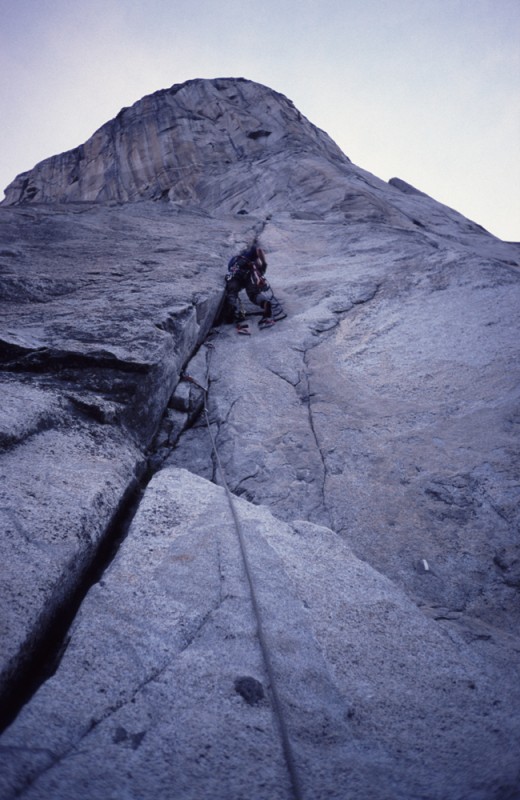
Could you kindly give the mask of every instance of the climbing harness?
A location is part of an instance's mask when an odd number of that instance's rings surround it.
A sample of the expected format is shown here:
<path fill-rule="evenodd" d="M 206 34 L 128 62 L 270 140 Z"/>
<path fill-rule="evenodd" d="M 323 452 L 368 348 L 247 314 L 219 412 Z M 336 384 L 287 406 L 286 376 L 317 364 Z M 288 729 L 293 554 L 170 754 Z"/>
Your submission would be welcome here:
<path fill-rule="evenodd" d="M 240 288 L 246 288 L 249 297 L 252 284 L 256 289 L 254 296 L 249 298 L 256 304 L 261 305 L 268 304 L 269 310 L 268 316 L 265 311 L 257 312 L 248 312 L 248 316 L 263 314 L 263 318 L 258 325 L 262 328 L 268 327 L 287 316 L 281 303 L 275 296 L 273 291 L 265 276 L 266 263 L 263 271 L 251 258 L 248 251 L 231 257 L 228 266 L 228 271 L 225 279 L 226 283 L 235 278 L 240 278 L 249 282 L 249 289 L 243 283 Z M 245 316 L 242 302 L 238 297 L 239 287 L 236 291 L 239 306 L 237 310 L 241 317 Z M 262 297 L 261 303 L 256 300 L 257 297 Z M 273 320 L 267 323 L 266 319 Z"/>
<path fill-rule="evenodd" d="M 211 442 L 212 450 L 218 470 L 221 482 L 227 498 L 236 531 L 244 569 L 249 586 L 251 602 L 257 626 L 257 634 L 267 676 L 270 683 L 274 714 L 278 723 L 283 752 L 290 780 L 294 800 L 303 800 L 303 794 L 281 701 L 278 692 L 277 685 L 269 649 L 265 635 L 261 612 L 259 606 L 254 578 L 248 553 L 243 529 L 234 498 L 229 488 L 210 424 L 207 401 L 208 397 L 208 389 L 200 384 L 185 372 L 181 374 L 181 379 L 190 382 L 203 391 L 203 411 L 207 428 Z"/>

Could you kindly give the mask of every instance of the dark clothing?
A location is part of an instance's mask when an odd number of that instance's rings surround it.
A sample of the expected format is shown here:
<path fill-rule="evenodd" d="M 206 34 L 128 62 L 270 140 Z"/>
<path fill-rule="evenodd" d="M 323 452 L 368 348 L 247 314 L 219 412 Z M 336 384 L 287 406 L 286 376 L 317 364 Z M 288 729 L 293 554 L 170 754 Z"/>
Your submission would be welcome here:
<path fill-rule="evenodd" d="M 262 291 L 269 287 L 264 277 L 267 265 L 263 251 L 256 246 L 252 247 L 231 259 L 228 266 L 228 274 L 226 278 L 226 296 L 227 316 L 232 317 L 232 321 L 238 321 L 242 318 L 239 297 L 239 292 L 244 289 L 250 301 L 264 310 L 264 316 L 271 316 L 271 308 L 268 298 Z"/>
<path fill-rule="evenodd" d="M 239 296 L 239 292 L 244 288 L 250 301 L 260 307 L 265 311 L 265 307 L 268 303 L 267 297 L 262 294 L 262 288 L 247 278 L 245 280 L 238 276 L 233 276 L 228 281 L 226 287 L 226 299 L 233 312 L 233 321 L 237 321 L 241 318 L 241 314 Z"/>

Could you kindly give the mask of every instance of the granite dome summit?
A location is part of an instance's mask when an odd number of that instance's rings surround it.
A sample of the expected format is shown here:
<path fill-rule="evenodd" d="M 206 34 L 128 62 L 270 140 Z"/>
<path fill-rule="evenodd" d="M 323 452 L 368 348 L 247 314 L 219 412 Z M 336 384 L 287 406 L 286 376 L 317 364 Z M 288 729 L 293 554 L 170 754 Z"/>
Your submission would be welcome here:
<path fill-rule="evenodd" d="M 246 79 L 191 80 L 145 97 L 104 125 L 84 144 L 70 151 L 43 161 L 32 170 L 17 177 L 6 190 L 6 203 L 31 202 L 99 202 L 167 198 L 184 206 L 192 204 L 211 210 L 237 211 L 266 200 L 266 192 L 287 197 L 290 192 L 290 174 L 297 176 L 291 159 L 304 152 L 323 160 L 325 166 L 330 160 L 346 166 L 349 161 L 327 135 L 302 116 L 286 97 Z M 233 168 L 247 163 L 251 170 L 248 182 L 238 180 Z M 280 160 L 290 161 L 284 166 Z"/>
<path fill-rule="evenodd" d="M 309 122 L 285 96 L 251 80 L 231 79 L 195 79 L 146 96 L 105 124 L 83 145 L 43 161 L 16 178 L 5 190 L 3 205 L 54 203 L 123 203 L 148 199 L 168 201 L 170 209 L 242 214 L 253 212 L 262 216 L 277 211 L 290 213 L 292 217 L 344 220 L 369 219 L 408 229 L 422 227 L 446 233 L 444 226 L 455 227 L 453 234 L 465 239 L 466 235 L 481 232 L 482 228 L 396 177 L 387 183 L 351 162 L 326 133 Z"/>
<path fill-rule="evenodd" d="M 10 184 L 0 211 L 0 503 L 2 578 L 0 585 L 0 691 L 3 731 L 0 737 L 0 797 L 30 800 L 120 800 L 285 800 L 294 797 L 268 670 L 262 658 L 243 561 L 202 408 L 205 396 L 210 427 L 244 531 L 275 682 L 304 800 L 445 800 L 513 800 L 520 791 L 519 589 L 520 246 L 501 242 L 473 222 L 397 178 L 387 183 L 355 164 L 283 96 L 250 80 L 193 80 L 144 98 L 99 129 L 83 146 L 43 161 Z M 227 260 L 257 235 L 268 257 L 268 277 L 289 315 L 269 330 L 238 338 L 231 326 L 217 324 Z"/>

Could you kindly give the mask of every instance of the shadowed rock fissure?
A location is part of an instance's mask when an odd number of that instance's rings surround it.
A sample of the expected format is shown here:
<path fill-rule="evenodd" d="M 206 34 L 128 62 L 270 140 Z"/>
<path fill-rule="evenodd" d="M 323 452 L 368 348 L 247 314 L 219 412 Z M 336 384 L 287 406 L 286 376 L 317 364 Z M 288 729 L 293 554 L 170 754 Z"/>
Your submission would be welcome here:
<path fill-rule="evenodd" d="M 78 751 L 83 742 L 102 724 L 126 706 L 133 704 L 146 687 L 159 679 L 168 669 L 173 661 L 178 655 L 191 646 L 217 609 L 218 609 L 226 599 L 221 590 L 217 603 L 199 620 L 195 621 L 192 629 L 184 631 L 185 641 L 181 647 L 171 659 L 167 658 L 141 682 L 135 686 L 131 694 L 123 697 L 117 702 L 110 706 L 102 716 L 92 717 L 89 724 L 60 754 L 50 753 L 51 761 L 43 768 L 27 775 L 23 784 L 19 787 L 16 796 L 21 798 L 28 789 L 44 775 L 57 767 L 72 754 Z M 129 738 L 132 749 L 137 749 L 146 734 L 145 730 L 130 735 L 123 727 L 117 727 L 114 736 L 115 743 Z M 114 545 L 113 558 L 128 531 L 129 526 L 136 512 L 145 487 L 143 486 L 134 504 L 129 510 L 129 517 L 122 526 L 124 535 Z M 55 673 L 67 645 L 67 639 L 64 635 L 63 642 L 56 655 L 56 661 L 52 670 L 45 675 L 40 683 Z M 99 581 L 108 565 L 109 561 L 99 570 L 96 578 L 92 583 Z M 86 593 L 85 591 L 75 609 L 76 614 Z"/>
<path fill-rule="evenodd" d="M 22 654 L 16 670 L 16 675 L 0 704 L 0 734 L 10 725 L 23 707 L 33 696 L 42 684 L 56 673 L 69 642 L 69 631 L 88 592 L 93 585 L 99 582 L 124 542 L 148 484 L 159 469 L 170 450 L 160 453 L 157 435 L 142 461 L 135 466 L 135 474 L 122 496 L 99 542 L 81 572 L 74 580 L 72 590 L 50 613 L 47 622 L 39 622 L 39 631 L 28 646 L 24 659 Z M 194 402 L 179 435 L 197 424 L 203 404 L 203 392 L 199 388 L 200 402 Z M 45 371 L 49 366 L 45 353 L 43 363 L 38 359 L 32 362 L 35 371 Z M 52 359 L 52 369 L 60 370 L 59 359 L 56 355 Z M 76 362 L 73 354 L 66 354 L 65 363 Z M 6 368 L 22 369 L 21 364 L 10 362 Z M 198 344 L 187 360 L 187 364 L 201 348 Z M 196 630 L 186 643 L 187 648 L 197 634 Z M 79 403 L 73 402 L 82 410 Z M 203 626 L 205 619 L 198 628 Z"/>
<path fill-rule="evenodd" d="M 518 494 L 518 245 L 501 242 L 455 211 L 395 178 L 388 184 L 355 164 L 283 96 L 253 82 L 230 78 L 193 81 L 146 97 L 102 127 L 80 148 L 47 159 L 13 181 L 0 208 L 1 328 L 0 464 L 2 689 L 20 675 L 10 718 L 39 684 L 45 681 L 1 737 L 0 796 L 61 800 L 131 796 L 151 800 L 215 797 L 287 800 L 288 783 L 274 723 L 270 678 L 262 664 L 251 599 L 228 507 L 236 503 L 246 536 L 274 670 L 306 798 L 350 797 L 377 800 L 512 798 L 518 795 L 520 750 Z M 222 266 L 259 234 L 274 288 L 288 319 L 263 332 L 252 319 L 249 340 L 219 329 L 210 363 L 208 335 L 222 293 Z M 234 502 L 228 505 L 215 462 L 221 460 Z M 179 380 L 183 367 L 196 383 Z"/>
<path fill-rule="evenodd" d="M 31 698 L 43 683 L 56 672 L 68 644 L 68 633 L 73 622 L 89 589 L 100 580 L 125 538 L 147 484 L 151 479 L 153 473 L 143 464 L 137 467 L 136 474 L 123 496 L 92 558 L 78 578 L 70 595 L 66 596 L 63 602 L 52 611 L 46 625 L 41 625 L 42 629 L 25 661 L 19 664 L 16 674 L 0 704 L 0 733 L 9 726 L 22 708 Z"/>
<path fill-rule="evenodd" d="M 27 660 L 26 666 L 18 670 L 16 682 L 11 688 L 9 698 L 4 702 L 0 719 L 0 729 L 4 730 L 15 718 L 21 708 L 47 679 L 55 673 L 68 644 L 68 632 L 89 589 L 100 580 L 125 539 L 147 485 L 175 448 L 181 436 L 191 429 L 206 428 L 206 420 L 201 418 L 205 403 L 203 386 L 207 388 L 207 398 L 209 402 L 212 385 L 210 370 L 211 344 L 207 349 L 199 344 L 188 358 L 186 364 L 193 362 L 198 353 L 201 357 L 196 383 L 189 383 L 189 398 L 186 403 L 184 423 L 175 430 L 174 435 L 163 435 L 169 420 L 167 407 L 154 440 L 147 454 L 147 459 L 136 472 L 136 476 L 124 495 L 93 557 L 78 581 L 70 597 L 56 610 Z M 307 409 L 309 429 L 321 464 L 320 502 L 310 514 L 322 517 L 322 522 L 332 528 L 332 521 L 326 498 L 327 462 L 321 446 L 313 410 L 313 398 L 315 394 L 311 385 L 312 373 L 308 358 L 309 351 L 324 343 L 332 334 L 336 324 L 315 328 L 316 344 L 301 351 L 301 367 L 296 385 L 271 367 L 271 373 L 293 387 L 300 401 Z M 99 367 L 132 372 L 144 369 L 144 365 L 123 363 L 107 354 L 100 358 L 44 350 L 24 352 L 6 351 L 2 353 L 8 370 L 41 372 L 61 370 L 66 368 Z M 209 424 L 217 426 L 216 441 L 229 439 L 228 429 L 233 411 L 239 401 L 236 397 L 230 404 L 224 417 L 214 415 Z M 256 477 L 255 473 L 242 476 L 233 488 L 234 494 L 259 503 L 245 485 Z M 336 318 L 349 312 L 353 307 L 373 300 L 379 289 L 379 285 L 361 298 L 336 311 Z M 211 454 L 211 480 L 217 484 L 217 467 Z M 182 379 L 173 394 L 172 399 L 183 384 Z"/>
<path fill-rule="evenodd" d="M 322 466 L 321 489 L 321 504 L 325 517 L 325 523 L 329 528 L 333 529 L 332 517 L 327 507 L 326 486 L 328 474 L 328 470 L 326 460 L 320 444 L 319 438 L 315 423 L 312 405 L 313 392 L 311 391 L 310 372 L 307 357 L 307 350 L 303 354 L 303 362 L 306 368 L 305 377 L 306 390 L 305 395 L 301 400 L 307 404 L 309 425 Z"/>
<path fill-rule="evenodd" d="M 27 646 L 25 657 L 21 657 L 16 670 L 16 676 L 2 700 L 0 715 L 0 732 L 6 729 L 42 684 L 56 672 L 67 647 L 69 630 L 90 588 L 101 580 L 125 539 L 147 486 L 172 450 L 181 434 L 197 424 L 204 405 L 204 391 L 195 384 L 190 384 L 190 392 L 184 417 L 172 436 L 164 438 L 165 424 L 169 422 L 170 397 L 157 433 L 141 462 L 136 464 L 135 472 L 98 544 L 86 558 L 84 568 L 74 579 L 73 585 L 60 604 L 51 610 L 46 621 L 39 620 L 38 631 Z M 97 370 L 100 375 L 123 373 L 149 372 L 148 365 L 124 362 L 108 353 L 88 355 L 66 351 L 58 351 L 47 348 L 36 350 L 14 347 L 6 342 L 0 349 L 0 360 L 4 361 L 4 369 L 14 372 L 58 373 L 63 378 L 69 370 Z M 78 390 L 72 395 L 65 395 L 80 414 L 85 414 L 103 425 L 110 420 L 99 418 Z M 209 388 L 209 374 L 206 355 L 201 350 L 201 343 L 197 343 L 186 360 L 185 368 L 200 353 L 205 366 L 199 378 Z M 181 379 L 171 397 L 184 385 Z M 71 386 L 77 385 L 77 381 L 73 380 Z"/>

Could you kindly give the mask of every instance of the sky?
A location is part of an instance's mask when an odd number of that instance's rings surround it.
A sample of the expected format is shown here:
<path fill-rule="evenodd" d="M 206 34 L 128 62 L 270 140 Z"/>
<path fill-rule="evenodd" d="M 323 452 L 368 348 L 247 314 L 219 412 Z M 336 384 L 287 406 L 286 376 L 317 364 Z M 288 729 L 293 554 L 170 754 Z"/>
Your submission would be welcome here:
<path fill-rule="evenodd" d="M 327 132 L 355 164 L 385 180 L 397 176 L 468 217 L 502 239 L 520 241 L 520 0 L 0 0 L 0 193 L 18 175 L 45 158 L 73 148 L 87 140 L 96 129 L 145 95 L 192 78 L 243 77 L 263 84 L 287 96 L 310 121 Z"/>

